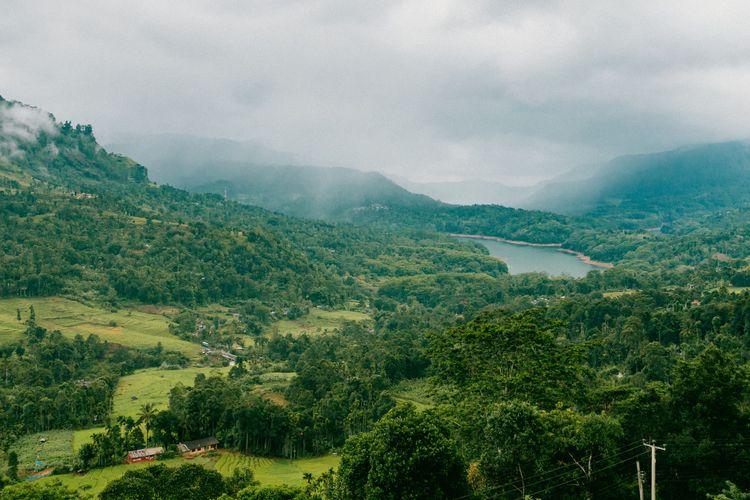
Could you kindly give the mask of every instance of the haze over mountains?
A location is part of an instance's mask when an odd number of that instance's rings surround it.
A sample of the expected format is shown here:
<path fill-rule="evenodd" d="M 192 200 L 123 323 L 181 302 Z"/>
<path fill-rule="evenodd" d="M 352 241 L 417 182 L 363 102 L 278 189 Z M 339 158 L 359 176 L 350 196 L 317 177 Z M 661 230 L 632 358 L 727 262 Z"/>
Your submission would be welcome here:
<path fill-rule="evenodd" d="M 653 154 L 629 155 L 616 158 L 588 174 L 580 173 L 572 178 L 559 177 L 542 185 L 529 198 L 523 206 L 570 214 L 579 214 L 618 207 L 622 210 L 672 211 L 677 210 L 683 212 L 732 206 L 750 200 L 750 144 L 739 141 L 692 146 Z"/>
<path fill-rule="evenodd" d="M 465 205 L 493 204 L 577 215 L 616 208 L 625 211 L 668 212 L 672 215 L 693 211 L 719 208 L 750 200 L 750 144 L 739 141 L 692 146 L 659 153 L 621 156 L 603 165 L 575 170 L 534 186 L 516 187 L 479 179 L 449 182 L 412 182 L 403 178 L 390 179 L 379 173 L 336 167 L 304 166 L 294 154 L 275 151 L 256 143 L 171 134 L 126 137 L 110 145 L 110 149 L 127 155 L 147 166 L 153 179 L 197 192 L 227 193 L 229 197 L 238 201 L 297 216 L 334 220 L 349 220 L 353 211 L 368 207 L 435 207 L 440 202 Z"/>
<path fill-rule="evenodd" d="M 430 206 L 438 204 L 427 196 L 411 193 L 378 172 L 363 172 L 349 168 L 309 166 L 302 165 L 294 155 L 274 151 L 254 143 L 184 135 L 164 134 L 160 135 L 131 136 L 109 145 L 109 149 L 125 154 L 148 166 L 149 172 L 154 180 L 197 192 L 226 193 L 228 197 L 237 201 L 292 215 L 310 218 L 342 220 L 347 218 L 351 210 L 374 206 Z"/>
<path fill-rule="evenodd" d="M 467 205 L 478 204 L 495 204 L 513 207 L 521 206 L 526 198 L 535 190 L 536 186 L 513 186 L 483 179 L 471 179 L 454 181 L 434 182 L 414 182 L 403 178 L 393 177 L 397 183 L 413 192 L 424 194 L 446 203 Z"/>

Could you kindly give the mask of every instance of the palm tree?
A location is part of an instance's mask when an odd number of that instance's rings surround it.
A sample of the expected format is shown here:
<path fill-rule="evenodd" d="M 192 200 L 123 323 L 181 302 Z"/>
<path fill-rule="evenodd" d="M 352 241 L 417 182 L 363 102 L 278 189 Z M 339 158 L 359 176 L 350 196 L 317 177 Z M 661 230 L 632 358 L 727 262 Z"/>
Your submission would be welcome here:
<path fill-rule="evenodd" d="M 148 441 L 150 426 L 151 421 L 157 412 L 154 403 L 148 403 L 141 406 L 139 414 L 139 422 L 145 423 L 145 437 L 146 447 L 148 447 Z"/>

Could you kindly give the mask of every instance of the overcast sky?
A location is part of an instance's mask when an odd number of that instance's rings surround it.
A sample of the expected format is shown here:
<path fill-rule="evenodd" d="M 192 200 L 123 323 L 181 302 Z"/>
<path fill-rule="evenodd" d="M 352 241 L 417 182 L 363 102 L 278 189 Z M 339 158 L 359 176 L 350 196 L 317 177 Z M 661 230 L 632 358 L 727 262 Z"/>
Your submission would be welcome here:
<path fill-rule="evenodd" d="M 0 95 L 43 107 L 61 119 L 92 124 L 102 143 L 122 133 L 178 132 L 258 141 L 268 147 L 294 153 L 308 162 L 382 171 L 416 180 L 447 180 L 478 177 L 518 184 L 545 178 L 568 168 L 625 153 L 653 151 L 698 142 L 750 137 L 750 1 L 590 1 L 586 2 L 433 0 L 411 1 L 222 1 L 218 0 L 70 1 L 3 0 L 0 18 Z"/>

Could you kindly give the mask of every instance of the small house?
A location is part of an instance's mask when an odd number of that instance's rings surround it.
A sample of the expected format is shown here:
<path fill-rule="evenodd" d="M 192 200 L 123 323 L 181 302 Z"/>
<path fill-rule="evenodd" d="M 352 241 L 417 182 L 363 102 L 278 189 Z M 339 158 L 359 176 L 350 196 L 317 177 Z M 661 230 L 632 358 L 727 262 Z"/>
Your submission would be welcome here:
<path fill-rule="evenodd" d="M 133 463 L 145 461 L 153 461 L 156 457 L 164 452 L 164 449 L 161 447 L 154 447 L 150 448 L 147 448 L 129 451 L 127 455 L 127 463 Z"/>
<path fill-rule="evenodd" d="M 234 366 L 237 360 L 237 356 L 226 351 L 222 350 L 220 354 L 222 358 L 227 359 L 229 362 L 230 366 Z"/>
<path fill-rule="evenodd" d="M 180 452 L 195 455 L 218 449 L 218 440 L 214 437 L 209 437 L 177 444 Z"/>

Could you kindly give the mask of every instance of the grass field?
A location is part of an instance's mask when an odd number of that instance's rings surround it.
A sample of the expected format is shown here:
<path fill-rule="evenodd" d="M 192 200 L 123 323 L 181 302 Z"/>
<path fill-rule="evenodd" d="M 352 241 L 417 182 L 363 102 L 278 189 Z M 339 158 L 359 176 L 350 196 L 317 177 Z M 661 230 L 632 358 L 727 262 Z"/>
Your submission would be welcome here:
<path fill-rule="evenodd" d="M 637 290 L 627 289 L 628 290 L 615 291 L 605 292 L 601 295 L 606 298 L 618 298 L 623 296 L 630 295 L 637 293 Z"/>
<path fill-rule="evenodd" d="M 184 369 L 174 370 L 164 370 L 156 368 L 140 370 L 130 375 L 121 377 L 116 388 L 113 404 L 113 416 L 128 416 L 136 418 L 142 405 L 149 403 L 154 404 L 159 411 L 167 408 L 169 392 L 175 386 L 180 383 L 187 386 L 192 386 L 195 376 L 200 373 L 208 376 L 213 372 L 224 375 L 229 371 L 228 367 L 217 368 L 205 367 L 189 367 Z M 136 397 L 135 401 L 132 397 Z"/>
<path fill-rule="evenodd" d="M 286 334 L 290 333 L 295 336 L 306 334 L 311 335 L 329 332 L 334 330 L 342 325 L 345 321 L 365 321 L 371 319 L 368 315 L 363 313 L 352 311 L 327 311 L 315 308 L 312 308 L 308 314 L 295 320 L 281 320 L 272 324 L 267 328 L 266 333 L 273 333 Z"/>
<path fill-rule="evenodd" d="M 123 309 L 113 312 L 104 309 L 93 307 L 68 299 L 57 297 L 43 298 L 16 298 L 0 300 L 0 344 L 19 338 L 27 326 L 23 323 L 29 318 L 29 307 L 34 306 L 37 324 L 51 330 L 59 330 L 65 335 L 72 338 L 77 334 L 85 336 L 96 334 L 103 340 L 131 347 L 141 348 L 156 346 L 159 342 L 168 350 L 180 351 L 192 358 L 198 358 L 200 350 L 198 345 L 180 339 L 168 332 L 168 320 L 164 315 L 145 312 L 143 308 L 133 309 Z M 22 321 L 17 321 L 17 309 L 21 309 Z"/>
<path fill-rule="evenodd" d="M 220 451 L 218 455 L 209 457 L 205 456 L 188 460 L 180 457 L 157 462 L 174 468 L 184 463 L 195 463 L 218 471 L 224 475 L 230 475 L 236 467 L 249 467 L 254 471 L 256 479 L 263 485 L 277 485 L 281 484 L 298 485 L 303 484 L 303 473 L 308 472 L 317 475 L 332 468 L 337 468 L 339 463 L 339 457 L 334 455 L 327 455 L 319 457 L 292 460 L 286 459 L 253 457 L 227 451 Z M 122 476 L 126 471 L 146 467 L 154 463 L 143 462 L 134 464 L 126 464 L 93 470 L 84 475 L 70 474 L 57 475 L 42 479 L 38 481 L 48 481 L 57 479 L 70 488 L 93 495 L 98 495 L 107 483 Z"/>
<path fill-rule="evenodd" d="M 174 386 L 180 383 L 187 386 L 192 386 L 195 376 L 200 373 L 207 375 L 215 372 L 224 375 L 229 371 L 228 367 L 217 368 L 205 367 L 189 367 L 184 369 L 174 370 L 164 370 L 156 368 L 140 370 L 130 375 L 121 377 L 118 383 L 113 400 L 112 417 L 127 416 L 137 419 L 141 406 L 151 402 L 159 410 L 167 409 L 169 393 Z M 103 430 L 102 428 L 93 428 L 74 431 L 72 442 L 73 449 L 76 451 L 84 444 L 91 441 L 92 435 Z M 133 396 L 137 397 L 134 401 Z"/>
<path fill-rule="evenodd" d="M 414 379 L 412 380 L 404 380 L 391 389 L 390 393 L 394 400 L 401 402 L 410 403 L 414 405 L 418 411 L 423 411 L 435 407 L 435 404 L 431 396 L 431 386 L 426 379 Z"/>
<path fill-rule="evenodd" d="M 53 430 L 24 436 L 14 443 L 10 450 L 18 453 L 19 463 L 19 471 L 30 471 L 43 468 L 70 465 L 74 458 L 72 445 L 74 432 L 65 430 Z M 35 463 L 38 459 L 43 465 L 37 467 Z"/>

